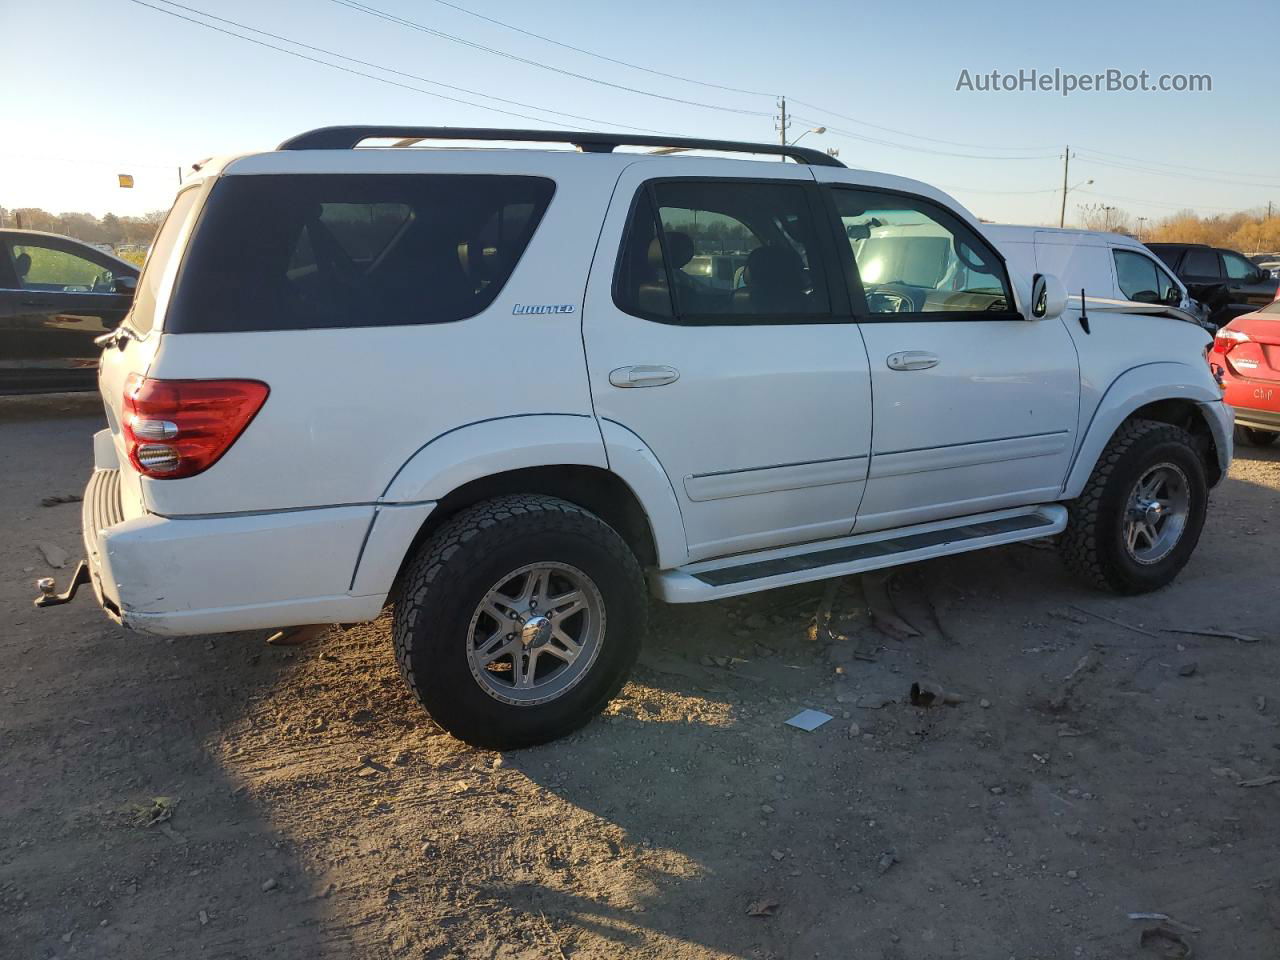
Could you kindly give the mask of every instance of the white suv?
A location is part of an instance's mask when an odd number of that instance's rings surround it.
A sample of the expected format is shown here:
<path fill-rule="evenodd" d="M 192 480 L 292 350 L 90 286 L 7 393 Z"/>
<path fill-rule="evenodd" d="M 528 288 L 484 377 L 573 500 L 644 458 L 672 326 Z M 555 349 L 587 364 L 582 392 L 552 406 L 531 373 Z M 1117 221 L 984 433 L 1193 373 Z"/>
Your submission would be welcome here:
<path fill-rule="evenodd" d="M 84 500 L 85 572 L 107 612 L 126 626 L 166 636 L 371 620 L 394 604 L 394 642 L 404 678 L 440 725 L 472 744 L 505 748 L 547 741 L 580 725 L 619 690 L 638 652 L 646 620 L 645 586 L 669 603 L 709 600 L 1023 540 L 1058 535 L 1067 564 L 1097 585 L 1128 594 L 1166 585 L 1187 562 L 1203 527 L 1208 492 L 1229 467 L 1231 419 L 1204 357 L 1209 337 L 1196 325 L 1154 315 L 1078 315 L 1053 277 L 1012 274 L 976 219 L 942 192 L 910 179 L 852 170 L 805 148 L 535 131 L 360 127 L 311 131 L 271 152 L 208 162 L 178 196 L 145 267 L 132 313 L 104 349 L 100 378 L 109 427 L 94 437 L 96 467 Z M 562 141 L 579 149 L 414 149 L 423 140 Z M 638 145 L 773 155 L 773 161 L 615 151 Z M 394 148 L 354 149 L 372 138 L 400 139 Z"/>

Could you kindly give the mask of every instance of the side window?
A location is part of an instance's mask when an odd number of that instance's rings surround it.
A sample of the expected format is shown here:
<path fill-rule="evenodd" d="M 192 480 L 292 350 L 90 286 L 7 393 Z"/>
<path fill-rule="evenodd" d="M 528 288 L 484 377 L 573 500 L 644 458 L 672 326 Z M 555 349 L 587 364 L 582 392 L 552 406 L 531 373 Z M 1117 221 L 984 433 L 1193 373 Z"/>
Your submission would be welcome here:
<path fill-rule="evenodd" d="M 1114 255 L 1117 279 L 1120 290 L 1128 300 L 1146 303 L 1156 303 L 1161 301 L 1161 285 L 1154 262 L 1142 255 L 1131 251 L 1115 250 Z"/>
<path fill-rule="evenodd" d="M 1250 280 L 1255 276 L 1257 269 L 1254 265 L 1237 254 L 1223 251 L 1222 256 L 1227 278 L 1237 280 Z"/>
<path fill-rule="evenodd" d="M 1198 278 L 1217 279 L 1221 277 L 1218 254 L 1212 250 L 1195 248 L 1188 250 L 1183 263 L 1182 271 L 1184 275 Z"/>
<path fill-rule="evenodd" d="M 659 238 L 655 211 L 648 191 L 642 189 L 635 202 L 631 219 L 628 225 L 619 263 L 615 288 L 615 301 L 621 310 L 640 316 L 667 321 L 675 316 L 664 263 L 662 242 Z"/>
<path fill-rule="evenodd" d="M 922 199 L 862 190 L 838 189 L 833 191 L 841 228 L 849 243 L 870 314 L 904 313 L 963 312 L 1003 313 L 1014 310 L 1005 267 L 993 250 L 962 222 L 942 208 Z"/>
<path fill-rule="evenodd" d="M 60 249 L 29 242 L 12 244 L 13 262 L 21 289 L 46 292 L 114 292 L 114 275 L 108 267 Z"/>
<path fill-rule="evenodd" d="M 732 181 L 659 181 L 637 202 L 621 259 L 615 299 L 623 310 L 657 319 L 676 317 L 686 323 L 724 323 L 746 318 L 793 320 L 830 316 L 830 305 L 814 221 L 803 184 Z"/>
<path fill-rule="evenodd" d="M 344 328 L 457 322 L 489 309 L 517 266 L 551 201 L 556 185 L 547 178 L 511 175 L 281 174 L 265 176 L 223 176 L 212 189 L 190 243 L 166 323 L 171 332 L 215 332 Z"/>

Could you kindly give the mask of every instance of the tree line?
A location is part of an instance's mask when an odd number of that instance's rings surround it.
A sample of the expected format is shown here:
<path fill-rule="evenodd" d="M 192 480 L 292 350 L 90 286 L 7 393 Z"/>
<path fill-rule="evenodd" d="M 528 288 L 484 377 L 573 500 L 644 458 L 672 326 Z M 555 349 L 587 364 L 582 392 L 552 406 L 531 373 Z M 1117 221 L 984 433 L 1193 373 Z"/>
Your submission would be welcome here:
<path fill-rule="evenodd" d="M 1280 212 L 1268 210 L 1245 211 L 1203 217 L 1188 208 L 1162 218 L 1136 218 L 1120 208 L 1103 204 L 1090 204 L 1077 207 L 1077 219 L 1082 228 L 1131 234 L 1146 242 L 1201 243 L 1234 250 L 1247 254 L 1280 252 Z"/>
<path fill-rule="evenodd" d="M 7 209 L 0 206 L 0 227 L 42 231 L 68 236 L 87 243 L 107 244 L 113 247 L 140 247 L 144 249 L 150 244 L 167 211 L 158 209 L 138 216 L 119 216 L 111 212 L 99 217 L 84 212 L 51 213 L 40 208 L 29 207 Z"/>

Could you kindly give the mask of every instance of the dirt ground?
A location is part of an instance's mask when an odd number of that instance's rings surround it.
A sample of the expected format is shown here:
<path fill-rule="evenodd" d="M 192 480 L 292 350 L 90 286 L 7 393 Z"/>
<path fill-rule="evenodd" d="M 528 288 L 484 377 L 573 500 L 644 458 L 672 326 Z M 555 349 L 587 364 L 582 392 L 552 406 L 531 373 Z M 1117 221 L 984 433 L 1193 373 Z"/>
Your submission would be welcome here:
<path fill-rule="evenodd" d="M 1075 585 L 1041 545 L 1012 547 L 905 568 L 893 581 L 896 606 L 923 636 L 894 640 L 872 626 L 859 581 L 842 581 L 834 605 L 844 640 L 816 640 L 809 629 L 823 584 L 702 606 L 658 608 L 637 675 L 603 717 L 562 743 L 504 755 L 470 749 L 440 732 L 401 688 L 385 622 L 337 631 L 298 649 L 266 647 L 263 633 L 170 641 L 129 633 L 109 623 L 87 595 L 62 609 L 34 610 L 32 580 L 53 572 L 36 545 L 49 542 L 79 558 L 79 504 L 41 505 L 42 497 L 81 491 L 100 414 L 95 397 L 0 400 L 0 956 L 6 958 L 616 958 L 1112 958 L 1184 956 L 1169 938 L 1139 947 L 1147 922 L 1128 919 L 1129 912 L 1162 912 L 1196 957 L 1273 960 L 1280 955 L 1280 783 L 1266 780 L 1280 771 L 1280 583 L 1280 453 L 1245 448 L 1211 502 L 1209 526 L 1192 563 L 1172 589 L 1136 599 L 1112 598 Z M 965 698 L 957 705 L 910 706 L 908 688 L 924 679 Z M 782 723 L 805 706 L 836 718 L 809 734 Z M 1167 628 L 1233 630 L 1260 642 L 1165 632 Z"/>

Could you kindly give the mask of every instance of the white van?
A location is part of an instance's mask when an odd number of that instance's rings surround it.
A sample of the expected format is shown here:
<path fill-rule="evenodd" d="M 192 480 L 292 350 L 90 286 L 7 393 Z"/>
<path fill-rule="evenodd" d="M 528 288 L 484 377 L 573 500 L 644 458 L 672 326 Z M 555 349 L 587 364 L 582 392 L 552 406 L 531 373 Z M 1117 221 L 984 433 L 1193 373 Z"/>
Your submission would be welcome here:
<path fill-rule="evenodd" d="M 1079 297 L 1082 289 L 1088 301 L 1114 300 L 1174 307 L 1189 314 L 1196 322 L 1203 319 L 1201 305 L 1190 296 L 1184 284 L 1140 241 L 1122 234 L 1083 230 L 1012 225 L 984 224 L 983 232 L 1004 254 L 1012 271 L 1050 273 L 1058 277 L 1071 296 Z"/>

